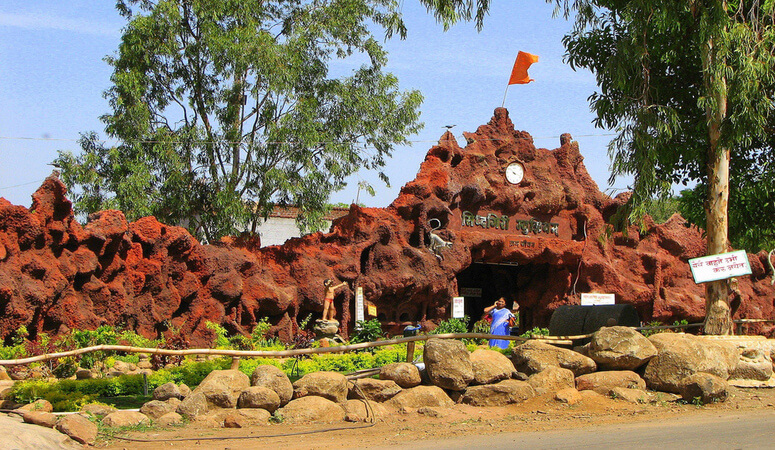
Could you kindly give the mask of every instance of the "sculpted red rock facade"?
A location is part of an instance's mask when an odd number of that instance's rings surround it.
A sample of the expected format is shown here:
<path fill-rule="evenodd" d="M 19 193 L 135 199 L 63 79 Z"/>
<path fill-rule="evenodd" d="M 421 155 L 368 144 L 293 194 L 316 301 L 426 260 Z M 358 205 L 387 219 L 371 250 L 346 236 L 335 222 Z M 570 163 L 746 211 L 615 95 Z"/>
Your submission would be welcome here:
<path fill-rule="evenodd" d="M 466 313 L 477 319 L 482 309 L 500 295 L 519 303 L 523 327 L 545 326 L 557 305 L 579 303 L 580 292 L 614 292 L 617 303 L 633 304 L 644 321 L 702 320 L 704 312 L 703 288 L 693 283 L 687 260 L 704 254 L 705 244 L 700 232 L 676 215 L 663 225 L 648 223 L 643 232 L 634 227 L 625 234 L 611 232 L 606 222 L 627 197 L 610 198 L 601 193 L 585 169 L 577 144 L 564 134 L 559 149 L 537 149 L 528 133 L 515 131 L 506 109 L 499 108 L 490 122 L 465 136 L 469 143 L 463 149 L 449 132 L 429 151 L 414 181 L 405 185 L 397 199 L 386 209 L 352 206 L 349 214 L 335 221 L 329 233 L 316 233 L 288 241 L 285 245 L 263 248 L 250 239 L 227 238 L 215 245 L 201 245 L 182 228 L 163 225 L 150 216 L 129 224 L 120 211 L 104 211 L 93 215 L 84 227 L 76 222 L 63 184 L 53 176 L 34 194 L 31 210 L 0 199 L 0 336 L 7 337 L 24 324 L 33 335 L 41 331 L 55 334 L 67 328 L 94 328 L 103 324 L 124 325 L 152 338 L 174 327 L 183 332 L 195 346 L 208 342 L 213 337 L 204 322 L 218 322 L 234 332 L 248 332 L 261 317 L 270 317 L 274 333 L 287 341 L 298 331 L 298 322 L 310 315 L 321 316 L 324 278 L 334 278 L 350 283 L 336 296 L 337 317 L 352 328 L 355 285 L 363 287 L 366 300 L 374 302 L 385 327 L 399 328 L 410 322 L 423 322 L 428 326 L 448 317 L 451 297 L 466 293 Z M 766 253 L 749 255 L 753 273 L 739 282 L 745 299 L 736 317 L 773 318 L 773 290 L 767 274 Z M 507 180 L 506 167 L 519 162 L 525 175 Z"/>

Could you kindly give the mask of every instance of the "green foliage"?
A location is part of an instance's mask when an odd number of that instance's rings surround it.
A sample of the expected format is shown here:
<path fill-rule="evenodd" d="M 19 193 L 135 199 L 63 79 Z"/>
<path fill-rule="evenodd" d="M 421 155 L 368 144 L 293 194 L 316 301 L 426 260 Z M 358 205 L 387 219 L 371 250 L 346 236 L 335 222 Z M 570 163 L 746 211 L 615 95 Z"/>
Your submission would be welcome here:
<path fill-rule="evenodd" d="M 669 333 L 676 332 L 675 329 L 666 328 L 664 329 L 657 329 L 649 330 L 645 329 L 641 330 L 641 334 L 647 337 L 660 333 Z M 655 327 L 664 326 L 663 322 L 657 321 L 652 321 L 646 324 L 647 327 Z M 688 320 L 684 319 L 673 321 L 673 326 L 688 325 Z M 679 332 L 683 330 L 678 329 Z"/>
<path fill-rule="evenodd" d="M 768 251 L 775 247 L 775 223 L 772 219 L 775 215 L 775 190 L 772 185 L 772 181 L 775 177 L 775 163 L 763 161 L 756 163 L 745 161 L 741 164 L 742 156 L 732 161 L 730 184 L 734 189 L 730 190 L 729 207 L 729 237 L 733 248 L 747 250 L 750 254 L 763 250 Z M 699 183 L 692 189 L 682 190 L 678 199 L 682 216 L 690 222 L 704 229 L 706 225 L 706 218 L 703 206 L 707 197 L 707 186 L 703 183 Z M 775 149 L 775 142 L 769 145 Z M 775 159 L 775 153 L 768 156 Z"/>
<path fill-rule="evenodd" d="M 75 358 L 71 357 L 60 359 L 59 363 L 53 370 L 53 374 L 58 378 L 68 378 L 74 375 L 78 369 L 78 365 Z"/>
<path fill-rule="evenodd" d="M 46 399 L 54 405 L 56 411 L 73 411 L 98 399 L 103 402 L 113 404 L 131 402 L 143 402 L 144 381 L 142 375 L 123 375 L 117 377 L 82 380 L 64 379 L 53 382 L 45 380 L 33 380 L 18 382 L 13 386 L 8 398 L 17 402 L 28 403 L 41 398 Z M 391 363 L 403 361 L 406 355 L 406 344 L 379 347 L 373 354 L 368 352 L 357 352 L 313 355 L 309 358 L 280 360 L 272 358 L 244 358 L 240 360 L 239 370 L 250 376 L 258 365 L 271 364 L 281 369 L 293 379 L 312 372 L 329 371 L 348 373 L 364 369 L 378 367 Z M 230 368 L 232 358 L 220 358 L 202 362 L 186 361 L 181 366 L 154 371 L 147 378 L 149 392 L 167 382 L 178 384 L 183 383 L 194 389 L 212 370 L 224 370 Z M 422 346 L 418 345 L 414 353 L 422 355 Z"/>
<path fill-rule="evenodd" d="M 82 348 L 100 345 L 117 345 L 118 342 L 116 330 L 111 326 L 103 325 L 94 330 L 72 330 L 70 338 L 77 348 Z M 81 357 L 80 366 L 89 369 L 93 367 L 95 362 L 103 359 L 108 355 L 112 354 L 112 352 L 95 352 L 85 354 Z"/>
<path fill-rule="evenodd" d="M 645 201 L 644 206 L 644 213 L 649 215 L 657 224 L 661 224 L 665 222 L 675 214 L 681 212 L 681 207 L 680 200 L 674 196 L 663 197 L 651 198 Z"/>
<path fill-rule="evenodd" d="M 220 358 L 218 359 L 200 362 L 190 362 L 181 366 L 158 371 L 154 374 L 168 370 L 170 379 L 178 384 L 183 383 L 192 388 L 198 385 L 208 374 L 214 370 L 225 370 L 229 368 L 231 363 L 231 358 Z M 156 381 L 154 380 L 154 387 L 156 387 Z M 151 379 L 148 380 L 150 385 Z"/>
<path fill-rule="evenodd" d="M 532 329 L 531 329 L 520 335 L 521 337 L 526 338 L 531 338 L 544 336 L 548 336 L 549 334 L 549 330 L 545 328 L 542 328 L 536 327 Z"/>
<path fill-rule="evenodd" d="M 206 321 L 206 328 L 214 332 L 215 336 L 213 343 L 214 348 L 219 349 L 226 349 L 231 347 L 231 342 L 228 335 L 228 332 L 225 328 L 218 324 L 210 321 Z"/>
<path fill-rule="evenodd" d="M 656 329 L 652 330 L 644 329 L 642 331 L 641 329 L 641 334 L 646 337 L 647 337 L 663 332 L 668 330 Z M 651 321 L 646 324 L 647 327 L 657 327 L 665 325 L 662 322 L 658 321 Z"/>
<path fill-rule="evenodd" d="M 468 316 L 464 316 L 462 319 L 452 318 L 440 322 L 438 327 L 429 333 L 430 334 L 464 333 L 468 333 L 468 323 L 470 319 Z"/>
<path fill-rule="evenodd" d="M 722 177 L 711 167 L 723 167 L 722 161 L 730 162 L 729 205 L 729 237 L 735 247 L 753 251 L 772 245 L 775 227 L 771 220 L 774 196 L 770 187 L 775 156 L 771 130 L 775 119 L 772 113 L 775 94 L 775 36 L 773 22 L 775 3 L 740 3 L 728 8 L 721 0 L 699 3 L 646 1 L 642 2 L 612 2 L 593 0 L 571 2 L 556 0 L 556 4 L 567 12 L 571 6 L 577 10 L 575 28 L 563 40 L 571 67 L 589 69 L 594 73 L 600 90 L 589 97 L 596 126 L 615 130 L 620 134 L 608 145 L 612 161 L 612 178 L 628 174 L 634 175 L 633 194 L 620 218 L 637 220 L 645 213 L 654 212 L 654 198 L 666 198 L 674 184 L 698 183 L 693 193 L 680 199 L 682 215 L 692 223 L 704 226 L 708 214 L 715 223 L 727 214 L 725 207 L 704 207 L 712 182 Z M 726 229 L 720 229 L 713 240 L 726 243 Z M 674 206 L 671 199 L 667 205 L 658 205 L 666 215 Z"/>
<path fill-rule="evenodd" d="M 272 365 L 281 369 L 283 368 L 281 360 L 276 358 L 241 358 L 239 364 L 239 370 L 245 374 L 250 377 L 254 371 L 257 366 L 262 365 Z"/>
<path fill-rule="evenodd" d="M 396 77 L 384 71 L 388 56 L 373 32 L 383 29 L 388 36 L 405 33 L 398 2 L 375 0 L 285 2 L 281 0 L 228 2 L 217 0 L 170 1 L 166 0 L 118 0 L 118 10 L 128 20 L 116 55 L 106 59 L 113 68 L 112 86 L 105 94 L 113 110 L 102 117 L 108 135 L 120 144 L 108 147 L 93 133 L 82 135 L 80 156 L 61 151 L 56 161 L 81 213 L 110 208 L 121 209 L 130 220 L 152 214 L 165 223 L 187 223 L 192 234 L 207 242 L 242 229 L 252 230 L 278 204 L 294 204 L 300 208 L 299 224 L 302 229 L 316 229 L 321 225 L 330 193 L 342 189 L 348 176 L 361 168 L 381 170 L 395 145 L 408 143 L 406 137 L 421 129 L 418 108 L 423 98 L 418 91 L 401 91 Z M 333 77 L 329 65 L 338 60 L 354 68 L 347 76 Z"/>
<path fill-rule="evenodd" d="M 217 348 L 230 348 L 238 350 L 249 350 L 253 351 L 262 350 L 285 350 L 286 346 L 276 339 L 267 339 L 267 334 L 271 327 L 268 317 L 264 317 L 257 322 L 249 336 L 244 336 L 240 334 L 232 336 L 228 336 L 228 332 L 221 326 L 208 321 L 205 325 L 216 333 L 216 337 L 215 344 Z"/>
<path fill-rule="evenodd" d="M 382 330 L 381 322 L 377 318 L 366 321 L 357 321 L 352 337 L 350 339 L 350 343 L 356 344 L 354 343 L 374 342 L 384 337 L 384 333 Z"/>
<path fill-rule="evenodd" d="M 374 357 L 375 367 L 380 367 L 389 364 L 399 362 L 404 362 L 407 354 L 407 344 L 400 344 L 389 346 L 377 348 L 374 353 Z M 416 342 L 415 353 L 415 359 L 417 355 L 422 355 L 423 347 L 420 342 Z"/>
<path fill-rule="evenodd" d="M 483 319 L 474 323 L 472 333 L 483 333 L 490 334 L 490 323 Z M 487 343 L 487 339 L 465 339 L 464 342 L 470 342 L 474 344 L 479 344 L 479 345 Z M 518 315 L 517 318 L 518 321 Z"/>
<path fill-rule="evenodd" d="M 45 399 L 54 405 L 54 411 L 70 411 L 79 409 L 83 405 L 91 402 L 98 397 L 114 397 L 120 395 L 138 394 L 143 392 L 143 381 L 140 375 L 125 375 L 120 377 L 85 380 L 61 380 L 55 383 L 39 380 L 28 381 L 16 383 L 10 392 L 10 398 L 18 402 L 25 403 L 41 398 Z"/>

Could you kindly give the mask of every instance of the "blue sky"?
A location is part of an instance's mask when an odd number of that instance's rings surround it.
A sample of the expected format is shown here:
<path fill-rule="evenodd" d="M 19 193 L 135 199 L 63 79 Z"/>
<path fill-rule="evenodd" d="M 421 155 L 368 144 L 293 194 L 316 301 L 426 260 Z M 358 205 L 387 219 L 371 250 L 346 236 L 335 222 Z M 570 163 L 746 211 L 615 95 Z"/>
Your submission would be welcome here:
<path fill-rule="evenodd" d="M 388 189 L 374 174 L 365 172 L 354 175 L 346 190 L 332 194 L 332 202 L 350 203 L 356 199 L 358 180 L 370 182 L 377 192 L 373 198 L 361 192 L 359 201 L 369 206 L 385 207 L 396 197 L 401 187 L 414 178 L 426 153 L 445 131 L 444 125 L 456 125 L 452 130 L 463 145 L 462 131 L 472 131 L 489 121 L 495 108 L 501 106 L 507 81 L 518 50 L 539 55 L 540 61 L 529 69 L 534 83 L 510 86 L 505 105 L 517 129 L 531 133 L 537 147 L 557 148 L 560 134 L 568 132 L 578 141 L 588 170 L 601 189 L 608 190 L 609 164 L 606 147 L 612 136 L 608 130 L 594 129 L 587 99 L 596 89 L 593 75 L 585 71 L 574 72 L 563 60 L 562 37 L 572 26 L 562 18 L 552 18 L 553 6 L 540 0 L 494 2 L 481 33 L 470 23 L 460 24 L 445 32 L 416 0 L 404 0 L 403 10 L 408 28 L 407 40 L 393 39 L 385 44 L 389 54 L 388 70 L 397 75 L 403 89 L 419 89 L 426 98 L 421 108 L 425 129 L 410 138 L 414 145 L 396 148 L 385 170 L 392 184 Z M 78 151 L 77 139 L 82 131 L 104 131 L 99 116 L 110 111 L 102 94 L 110 85 L 110 68 L 102 59 L 116 51 L 124 23 L 111 1 L 5 0 L 0 5 L 0 195 L 14 204 L 30 206 L 31 195 L 53 169 L 49 164 L 60 150 Z M 626 188 L 627 179 L 619 179 L 612 188 Z"/>

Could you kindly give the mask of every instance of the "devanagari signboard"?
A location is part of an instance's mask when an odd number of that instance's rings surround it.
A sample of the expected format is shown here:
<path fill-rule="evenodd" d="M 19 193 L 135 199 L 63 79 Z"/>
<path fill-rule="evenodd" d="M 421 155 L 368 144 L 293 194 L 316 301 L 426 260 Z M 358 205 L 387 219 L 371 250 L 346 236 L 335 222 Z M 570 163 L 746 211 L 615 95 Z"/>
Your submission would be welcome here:
<path fill-rule="evenodd" d="M 355 303 L 355 318 L 356 322 L 365 320 L 364 313 L 364 303 L 363 288 L 359 286 L 356 288 Z"/>
<path fill-rule="evenodd" d="M 615 304 L 615 294 L 599 293 L 581 293 L 581 306 L 607 305 L 611 305 Z"/>
<path fill-rule="evenodd" d="M 452 318 L 463 318 L 465 315 L 464 309 L 465 301 L 465 297 L 453 297 L 452 302 Z"/>
<path fill-rule="evenodd" d="M 697 284 L 751 274 L 750 264 L 745 250 L 738 251 L 695 258 L 688 261 L 694 280 Z"/>

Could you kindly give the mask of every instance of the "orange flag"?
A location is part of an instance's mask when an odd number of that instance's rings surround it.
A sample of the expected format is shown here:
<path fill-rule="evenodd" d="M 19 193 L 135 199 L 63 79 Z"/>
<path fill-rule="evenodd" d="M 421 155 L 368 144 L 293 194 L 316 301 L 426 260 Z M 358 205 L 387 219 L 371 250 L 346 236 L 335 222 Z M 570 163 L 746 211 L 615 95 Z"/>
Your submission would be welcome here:
<path fill-rule="evenodd" d="M 527 70 L 534 63 L 538 62 L 539 56 L 519 51 L 512 71 L 510 79 L 508 84 L 526 84 L 535 80 L 529 78 Z"/>

